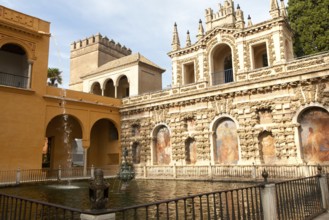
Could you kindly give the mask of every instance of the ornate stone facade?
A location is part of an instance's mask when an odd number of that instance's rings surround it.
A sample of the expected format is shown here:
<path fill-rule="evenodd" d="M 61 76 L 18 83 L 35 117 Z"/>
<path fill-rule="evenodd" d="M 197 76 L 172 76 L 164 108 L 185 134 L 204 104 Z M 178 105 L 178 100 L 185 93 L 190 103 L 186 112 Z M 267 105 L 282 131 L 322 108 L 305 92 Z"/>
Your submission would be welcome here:
<path fill-rule="evenodd" d="M 130 99 L 125 99 L 122 114 L 122 146 L 130 146 L 135 142 L 139 142 L 141 149 L 141 163 L 152 165 L 152 153 L 154 149 L 154 135 L 152 131 L 159 125 L 166 125 L 170 130 L 172 153 L 172 161 L 183 164 L 185 163 L 185 141 L 190 137 L 195 140 L 197 148 L 197 160 L 199 164 L 207 164 L 210 160 L 214 163 L 213 154 L 214 142 L 213 144 L 214 124 L 222 118 L 230 118 L 237 124 L 239 140 L 239 164 L 263 163 L 258 136 L 264 131 L 271 132 L 274 139 L 276 163 L 302 163 L 302 158 L 299 144 L 295 142 L 298 135 L 296 131 L 300 125 L 294 118 L 298 117 L 297 110 L 313 106 L 321 106 L 326 110 L 329 96 L 329 90 L 327 90 L 329 79 L 326 72 L 322 72 L 323 76 L 302 80 L 297 80 L 278 84 L 279 77 L 269 80 L 273 85 L 258 85 L 257 89 L 246 83 L 234 88 L 233 92 L 226 92 L 219 87 L 209 92 L 199 88 L 186 93 L 195 93 L 189 95 L 187 100 L 185 95 L 168 95 L 162 98 L 153 98 L 147 95 L 142 98 L 143 102 L 135 102 Z M 132 124 L 140 124 L 140 132 L 138 136 L 131 135 Z M 194 131 L 188 131 L 186 123 L 189 119 L 194 121 Z M 266 112 L 268 119 L 260 123 L 260 112 Z M 242 87 L 249 87 L 247 90 Z"/>
<path fill-rule="evenodd" d="M 196 158 L 195 165 L 208 164 L 226 164 L 216 159 L 219 154 L 231 157 L 230 153 L 223 150 L 225 144 L 231 143 L 231 148 L 237 142 L 238 156 L 238 160 L 231 163 L 244 164 L 300 164 L 305 162 L 316 163 L 327 163 L 326 159 L 319 161 L 305 161 L 303 151 L 307 146 L 300 142 L 301 130 L 300 119 L 306 109 L 320 108 L 328 112 L 329 84 L 329 53 L 301 59 L 292 60 L 292 34 L 282 9 L 271 9 L 272 19 L 261 23 L 246 27 L 240 25 L 233 25 L 238 21 L 229 19 L 226 15 L 235 13 L 233 1 L 226 0 L 224 4 L 229 13 L 225 15 L 218 14 L 215 20 L 210 19 L 211 9 L 207 13 L 207 30 L 196 43 L 192 44 L 187 43 L 185 48 L 181 48 L 179 41 L 173 42 L 173 50 L 168 55 L 172 58 L 173 72 L 173 80 L 171 89 L 123 99 L 123 106 L 121 110 L 121 139 L 122 147 L 127 147 L 131 150 L 133 143 L 137 143 L 140 147 L 140 164 L 147 165 L 167 165 L 156 163 L 157 159 L 158 146 L 161 141 L 157 137 L 158 127 L 167 127 L 170 132 L 170 148 L 171 164 L 185 165 L 190 163 L 190 157 Z M 190 72 L 184 72 L 186 62 L 194 62 L 194 81 L 186 83 L 183 79 Z M 131 135 L 132 125 L 138 125 L 141 129 L 137 136 Z M 234 124 L 236 128 L 237 140 L 233 140 L 235 136 L 229 128 L 229 124 Z M 232 64 L 226 65 L 225 60 L 220 54 L 231 58 Z M 319 145 L 325 155 L 329 146 Z M 175 25 L 174 39 L 178 39 L 177 26 Z M 325 143 L 327 139 L 322 139 L 318 142 Z M 219 77 L 220 81 L 215 81 L 214 77 Z M 218 73 L 225 75 L 219 76 L 214 75 Z M 231 79 L 228 74 L 234 74 Z M 327 134 L 329 130 L 322 133 Z M 277 10 L 279 14 L 273 12 Z"/>

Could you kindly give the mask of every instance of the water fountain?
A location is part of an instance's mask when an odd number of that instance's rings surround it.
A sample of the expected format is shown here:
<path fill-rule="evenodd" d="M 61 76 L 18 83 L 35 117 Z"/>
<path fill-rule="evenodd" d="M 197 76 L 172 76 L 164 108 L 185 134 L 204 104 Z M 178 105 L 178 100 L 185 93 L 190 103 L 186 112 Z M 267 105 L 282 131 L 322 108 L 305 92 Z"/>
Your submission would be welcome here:
<path fill-rule="evenodd" d="M 104 178 L 103 171 L 100 169 L 96 169 L 94 172 L 94 176 L 95 178 L 91 180 L 89 187 L 89 197 L 91 204 L 91 209 L 97 209 L 97 210 L 101 209 L 105 209 L 108 201 L 109 199 L 109 183 L 105 181 L 104 182 Z"/>
<path fill-rule="evenodd" d="M 61 100 L 59 104 L 62 110 L 62 124 L 60 129 L 62 129 L 63 133 L 63 148 L 66 154 L 65 163 L 63 167 L 63 168 L 67 170 L 66 177 L 67 175 L 67 186 L 70 187 L 71 185 L 71 181 L 70 177 L 72 176 L 72 165 L 73 161 L 72 152 L 72 125 L 70 122 L 70 116 L 67 114 L 66 109 L 66 99 L 65 101 L 66 95 L 66 90 L 62 88 L 61 99 Z"/>
<path fill-rule="evenodd" d="M 72 164 L 72 155 L 71 136 L 72 130 L 71 126 L 69 122 L 69 116 L 66 112 L 66 99 L 65 101 L 66 94 L 66 90 L 64 89 L 62 89 L 61 100 L 60 105 L 62 109 L 62 117 L 63 121 L 62 122 L 63 134 L 63 138 L 64 148 L 67 154 L 66 163 L 66 168 L 71 168 Z"/>
<path fill-rule="evenodd" d="M 126 147 L 125 147 L 123 151 L 123 155 L 124 159 L 123 163 L 121 164 L 119 172 L 118 177 L 122 182 L 123 183 L 121 187 L 122 190 L 125 190 L 127 187 L 129 183 L 135 176 L 134 169 L 133 171 L 133 166 L 132 164 L 127 162 L 128 151 Z"/>
<path fill-rule="evenodd" d="M 69 169 L 73 168 L 72 167 L 72 146 L 71 141 L 72 143 L 71 136 L 72 130 L 71 126 L 69 122 L 69 115 L 65 114 L 63 116 L 63 138 L 64 148 L 67 154 L 66 163 L 66 167 Z"/>

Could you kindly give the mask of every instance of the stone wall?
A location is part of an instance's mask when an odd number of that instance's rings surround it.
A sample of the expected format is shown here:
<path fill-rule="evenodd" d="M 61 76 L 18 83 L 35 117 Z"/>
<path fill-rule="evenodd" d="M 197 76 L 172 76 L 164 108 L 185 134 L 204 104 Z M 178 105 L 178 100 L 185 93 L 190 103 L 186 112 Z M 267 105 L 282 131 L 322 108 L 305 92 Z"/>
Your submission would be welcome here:
<path fill-rule="evenodd" d="M 297 118 L 303 109 L 314 106 L 319 106 L 327 110 L 328 106 L 329 90 L 327 89 L 329 84 L 328 67 L 325 65 L 313 72 L 305 63 L 309 63 L 310 58 L 289 64 L 288 70 L 292 66 L 299 65 L 298 71 L 288 73 L 275 77 L 268 77 L 262 81 L 255 80 L 237 84 L 233 83 L 229 86 L 218 86 L 200 89 L 198 85 L 181 87 L 179 91 L 188 91 L 181 93 L 172 93 L 177 88 L 156 93 L 123 100 L 124 106 L 121 111 L 122 117 L 122 146 L 131 147 L 133 143 L 139 143 L 141 150 L 140 156 L 142 164 L 152 165 L 154 151 L 155 131 L 157 126 L 164 125 L 170 130 L 170 137 L 172 152 L 172 164 L 185 164 L 186 155 L 185 142 L 188 138 L 193 138 L 197 147 L 197 161 L 196 165 L 214 163 L 214 134 L 216 121 L 226 118 L 234 121 L 237 127 L 239 147 L 239 164 L 261 164 L 265 163 L 259 136 L 265 131 L 272 135 L 275 152 L 275 159 L 270 163 L 281 164 L 298 164 L 303 163 L 303 157 L 300 148 Z M 140 133 L 136 136 L 131 136 L 131 128 L 134 123 L 140 126 Z M 323 63 L 318 60 L 327 60 L 322 56 L 314 63 Z M 193 128 L 187 124 L 193 120 Z M 284 70 L 284 66 L 275 67 Z"/>

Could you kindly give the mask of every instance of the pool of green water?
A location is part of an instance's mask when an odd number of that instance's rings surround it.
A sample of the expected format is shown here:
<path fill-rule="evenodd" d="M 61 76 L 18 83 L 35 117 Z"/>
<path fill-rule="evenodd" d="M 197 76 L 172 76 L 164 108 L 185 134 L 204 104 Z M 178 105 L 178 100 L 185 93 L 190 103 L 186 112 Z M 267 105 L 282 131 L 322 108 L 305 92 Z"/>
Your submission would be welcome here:
<path fill-rule="evenodd" d="M 109 199 L 108 208 L 114 209 L 115 208 L 128 207 L 134 205 L 156 202 L 162 200 L 175 198 L 184 196 L 216 191 L 245 187 L 254 185 L 250 183 L 246 183 L 209 181 L 158 180 L 133 180 L 125 190 L 121 190 L 121 182 L 115 179 L 106 180 L 110 183 L 109 194 Z M 3 188 L 0 188 L 0 193 L 3 192 L 8 194 L 20 196 L 26 198 L 36 199 L 42 201 L 66 206 L 74 208 L 85 209 L 90 209 L 89 194 L 89 181 L 74 181 L 69 185 L 65 182 L 59 183 L 37 184 L 28 184 Z"/>

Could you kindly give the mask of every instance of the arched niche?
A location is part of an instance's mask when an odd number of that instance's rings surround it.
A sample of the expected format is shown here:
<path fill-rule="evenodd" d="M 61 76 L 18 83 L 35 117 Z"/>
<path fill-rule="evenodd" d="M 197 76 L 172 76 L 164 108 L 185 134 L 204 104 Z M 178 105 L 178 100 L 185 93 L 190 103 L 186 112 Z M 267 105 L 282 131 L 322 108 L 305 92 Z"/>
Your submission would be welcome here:
<path fill-rule="evenodd" d="M 329 163 L 329 115 L 328 111 L 320 107 L 311 107 L 306 109 L 300 113 L 297 119 L 300 125 L 299 130 L 299 137 L 302 157 L 305 162 L 314 164 L 319 163 Z"/>
<path fill-rule="evenodd" d="M 213 152 L 213 156 L 215 164 L 235 164 L 237 163 L 239 159 L 238 140 L 237 127 L 235 123 L 232 119 L 224 117 L 219 119 L 214 123 L 213 130 L 213 148 L 214 146 Z"/>
<path fill-rule="evenodd" d="M 190 137 L 185 140 L 185 160 L 186 164 L 195 164 L 197 161 L 197 147 L 196 142 L 194 138 L 193 138 Z"/>
<path fill-rule="evenodd" d="M 134 164 L 140 164 L 141 160 L 141 147 L 139 143 L 140 142 L 134 142 L 132 145 L 132 159 Z"/>
<path fill-rule="evenodd" d="M 272 164 L 276 162 L 276 155 L 275 144 L 275 140 L 272 133 L 268 131 L 264 131 L 260 133 L 258 137 L 260 153 L 262 159 L 265 164 Z"/>
<path fill-rule="evenodd" d="M 171 162 L 172 154 L 172 150 L 170 142 L 170 131 L 167 126 L 163 125 L 158 125 L 154 130 L 152 135 L 153 141 L 153 149 L 152 147 L 153 155 L 153 164 L 158 165 L 169 165 Z"/>

